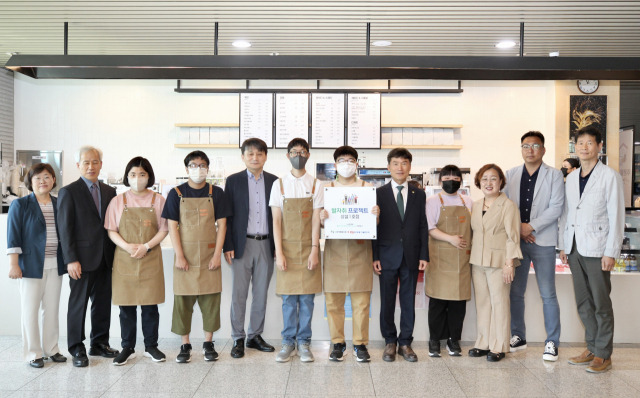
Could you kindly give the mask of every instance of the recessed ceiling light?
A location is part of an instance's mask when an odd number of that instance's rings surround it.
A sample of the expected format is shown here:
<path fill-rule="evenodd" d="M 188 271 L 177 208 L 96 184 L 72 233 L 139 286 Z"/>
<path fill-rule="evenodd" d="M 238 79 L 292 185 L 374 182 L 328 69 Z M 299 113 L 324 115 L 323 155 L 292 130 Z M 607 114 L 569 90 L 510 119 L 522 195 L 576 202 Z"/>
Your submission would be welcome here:
<path fill-rule="evenodd" d="M 277 52 L 272 52 L 268 55 L 273 56 L 277 56 L 280 54 Z"/>
<path fill-rule="evenodd" d="M 505 49 L 507 49 L 512 48 L 516 46 L 516 44 L 514 41 L 510 41 L 506 40 L 508 41 L 502 41 L 496 44 L 495 45 L 496 48 Z"/>
<path fill-rule="evenodd" d="M 549 57 L 559 57 L 560 54 L 559 51 L 551 51 L 553 52 L 549 52 Z"/>
<path fill-rule="evenodd" d="M 383 40 L 378 40 L 380 41 L 376 41 L 372 42 L 372 45 L 375 46 L 380 47 L 384 47 L 392 45 L 392 43 L 391 41 Z"/>
<path fill-rule="evenodd" d="M 6 55 L 13 56 L 13 55 L 17 55 L 20 53 L 16 52 L 6 52 Z"/>
<path fill-rule="evenodd" d="M 233 46 L 237 48 L 247 48 L 252 46 L 250 42 L 243 40 L 237 40 L 232 43 Z"/>

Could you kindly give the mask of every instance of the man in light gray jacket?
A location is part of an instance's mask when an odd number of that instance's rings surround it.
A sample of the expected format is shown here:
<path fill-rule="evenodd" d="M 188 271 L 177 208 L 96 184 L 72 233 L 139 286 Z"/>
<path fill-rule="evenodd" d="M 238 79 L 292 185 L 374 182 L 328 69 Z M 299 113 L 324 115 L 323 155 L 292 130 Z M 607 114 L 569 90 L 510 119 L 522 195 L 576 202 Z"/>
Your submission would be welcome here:
<path fill-rule="evenodd" d="M 582 165 L 576 172 L 569 174 L 566 183 L 566 199 L 564 211 L 560 224 L 562 233 L 559 240 L 560 256 L 564 264 L 568 262 L 571 270 L 578 312 L 585 329 L 587 349 L 581 354 L 568 360 L 571 365 L 589 365 L 586 370 L 592 373 L 605 372 L 611 368 L 611 357 L 613 345 L 614 318 L 610 295 L 611 287 L 610 272 L 615 264 L 615 260 L 620 254 L 624 230 L 624 204 L 622 179 L 619 173 L 599 161 L 598 156 L 603 144 L 601 132 L 594 127 L 588 126 L 578 131 L 576 137 L 576 149 Z"/>
<path fill-rule="evenodd" d="M 543 359 L 549 361 L 556 361 L 558 357 L 558 350 L 561 327 L 559 306 L 556 294 L 555 278 L 556 246 L 558 235 L 558 220 L 561 216 L 564 205 L 564 187 L 562 172 L 543 163 L 542 159 L 545 153 L 544 136 L 538 131 L 530 131 L 521 136 L 521 147 L 524 164 L 508 170 L 506 174 L 507 184 L 503 192 L 520 208 L 521 228 L 521 238 L 520 245 L 523 256 L 521 266 L 516 268 L 510 294 L 511 308 L 511 335 L 510 348 L 512 352 L 526 348 L 525 305 L 524 297 L 531 263 L 533 263 L 536 278 L 543 305 L 544 322 L 547 335 Z"/>

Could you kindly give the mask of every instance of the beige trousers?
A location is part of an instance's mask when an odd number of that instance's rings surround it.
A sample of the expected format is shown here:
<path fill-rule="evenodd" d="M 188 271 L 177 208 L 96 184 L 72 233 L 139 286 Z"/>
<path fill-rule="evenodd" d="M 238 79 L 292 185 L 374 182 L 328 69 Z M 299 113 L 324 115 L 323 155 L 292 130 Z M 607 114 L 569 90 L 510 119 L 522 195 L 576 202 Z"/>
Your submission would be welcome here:
<path fill-rule="evenodd" d="M 475 299 L 477 315 L 477 338 L 474 347 L 480 349 L 487 349 L 495 353 L 508 353 L 510 348 L 509 342 L 510 338 L 510 284 L 503 283 L 503 275 L 502 268 L 495 268 L 472 265 L 472 278 L 475 294 Z"/>
<path fill-rule="evenodd" d="M 59 304 L 62 280 L 62 276 L 58 275 L 58 269 L 48 269 L 43 271 L 43 279 L 29 278 L 20 278 L 21 314 L 22 323 L 23 357 L 27 362 L 45 356 L 49 356 L 60 352 L 58 347 L 59 333 Z"/>
<path fill-rule="evenodd" d="M 369 313 L 371 292 L 353 292 L 349 293 L 351 297 L 353 331 L 353 338 L 352 340 L 354 345 L 367 345 L 369 342 Z M 344 327 L 345 317 L 345 313 L 344 306 L 347 293 L 325 293 L 327 315 L 331 339 L 332 344 L 341 343 L 345 343 Z"/>

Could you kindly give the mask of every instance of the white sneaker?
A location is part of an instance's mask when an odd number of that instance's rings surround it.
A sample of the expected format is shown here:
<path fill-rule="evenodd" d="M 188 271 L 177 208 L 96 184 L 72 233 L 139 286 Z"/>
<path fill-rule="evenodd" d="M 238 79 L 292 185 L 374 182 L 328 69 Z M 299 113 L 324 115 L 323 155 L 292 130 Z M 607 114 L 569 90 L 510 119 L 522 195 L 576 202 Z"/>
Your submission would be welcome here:
<path fill-rule="evenodd" d="M 314 357 L 311 351 L 310 350 L 310 343 L 303 343 L 298 345 L 298 354 L 300 357 L 301 362 L 312 362 L 314 361 Z"/>
<path fill-rule="evenodd" d="M 547 361 L 551 361 L 554 362 L 558 360 L 558 350 L 554 342 L 550 341 L 548 341 L 545 346 L 545 349 L 543 355 L 543 360 Z"/>
<path fill-rule="evenodd" d="M 277 353 L 276 357 L 276 361 L 279 362 L 288 362 L 291 358 L 291 357 L 295 356 L 295 345 L 285 344 L 283 344 L 281 350 Z"/>

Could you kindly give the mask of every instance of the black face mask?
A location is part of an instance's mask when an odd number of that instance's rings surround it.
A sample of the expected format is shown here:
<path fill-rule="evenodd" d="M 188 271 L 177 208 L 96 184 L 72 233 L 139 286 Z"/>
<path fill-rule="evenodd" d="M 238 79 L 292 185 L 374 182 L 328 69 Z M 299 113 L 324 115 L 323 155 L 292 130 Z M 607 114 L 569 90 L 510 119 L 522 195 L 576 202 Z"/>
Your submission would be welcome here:
<path fill-rule="evenodd" d="M 560 169 L 564 177 L 566 178 L 568 174 L 568 169 L 565 167 L 563 167 Z"/>
<path fill-rule="evenodd" d="M 453 194 L 454 193 L 459 189 L 461 185 L 461 181 L 451 180 L 445 180 L 447 181 L 442 181 L 442 187 L 445 192 L 449 194 Z"/>

